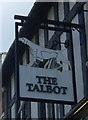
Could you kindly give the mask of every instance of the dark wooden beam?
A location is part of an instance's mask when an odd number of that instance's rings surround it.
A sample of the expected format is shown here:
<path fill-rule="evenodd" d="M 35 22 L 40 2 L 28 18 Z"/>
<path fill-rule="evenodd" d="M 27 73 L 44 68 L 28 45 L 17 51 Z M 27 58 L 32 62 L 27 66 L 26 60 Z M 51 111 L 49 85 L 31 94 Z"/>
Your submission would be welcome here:
<path fill-rule="evenodd" d="M 85 28 L 83 29 L 79 29 L 80 45 L 81 54 L 81 58 L 82 64 L 81 62 L 82 66 L 83 79 L 84 89 L 84 96 L 88 96 L 88 72 L 86 67 L 87 55 L 87 48 L 86 44 L 87 46 L 86 39 L 86 33 Z M 82 12 L 78 14 L 78 18 L 79 24 L 84 24 L 85 27 L 85 19 L 84 12 Z"/>
<path fill-rule="evenodd" d="M 65 17 L 63 21 L 64 22 L 70 23 L 73 19 L 81 10 L 81 9 L 86 2 L 76 2 L 75 4 L 69 12 Z M 53 42 L 56 38 L 57 35 L 58 37 L 64 32 L 60 31 L 59 32 L 55 32 L 55 33 L 50 40 L 47 45 L 48 48 L 52 48 L 52 44 Z"/>
<path fill-rule="evenodd" d="M 56 20 L 48 20 L 44 22 L 44 24 L 48 24 L 57 25 L 59 28 L 59 26 L 64 27 L 68 27 L 79 28 L 83 28 L 83 25 L 79 24 L 71 23 L 58 21 Z"/>
<path fill-rule="evenodd" d="M 40 29 L 45 29 L 53 31 L 60 31 L 65 32 L 69 32 L 70 28 L 69 30 L 69 27 L 61 27 L 63 28 L 57 27 L 51 27 L 42 25 L 41 24 Z"/>
<path fill-rule="evenodd" d="M 15 14 L 14 19 L 21 20 L 28 20 L 29 18 L 29 17 L 17 15 L 16 16 Z"/>
<path fill-rule="evenodd" d="M 16 93 L 10 101 L 8 106 L 11 107 L 12 107 L 16 100 Z"/>

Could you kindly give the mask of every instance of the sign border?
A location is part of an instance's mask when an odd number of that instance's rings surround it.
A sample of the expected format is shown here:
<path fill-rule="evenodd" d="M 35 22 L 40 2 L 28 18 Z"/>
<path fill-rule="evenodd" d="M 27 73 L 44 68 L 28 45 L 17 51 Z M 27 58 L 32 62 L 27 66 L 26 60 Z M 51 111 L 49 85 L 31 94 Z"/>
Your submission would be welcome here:
<path fill-rule="evenodd" d="M 63 104 L 73 105 L 77 104 L 76 93 L 76 89 L 74 84 L 73 85 L 73 93 L 74 101 L 70 101 L 58 100 L 45 99 L 37 98 L 32 98 L 24 97 L 20 97 L 20 85 L 17 86 L 19 86 L 18 90 L 19 90 L 18 96 L 19 94 L 18 99 L 24 101 L 38 102 L 50 103 L 54 103 Z M 72 75 L 72 83 L 74 83 L 73 75 L 73 72 Z M 19 83 L 19 82 L 18 81 L 18 83 Z"/>

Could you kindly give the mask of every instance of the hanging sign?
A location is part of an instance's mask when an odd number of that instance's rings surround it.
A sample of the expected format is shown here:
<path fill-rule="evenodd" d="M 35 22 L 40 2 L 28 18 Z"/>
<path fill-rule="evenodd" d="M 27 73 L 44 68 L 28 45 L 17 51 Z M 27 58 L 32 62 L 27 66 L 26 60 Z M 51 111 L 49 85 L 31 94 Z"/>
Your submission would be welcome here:
<path fill-rule="evenodd" d="M 19 38 L 19 41 L 23 43 L 24 44 L 28 45 L 30 48 L 31 53 L 32 51 L 32 56 L 33 58 L 27 66 L 20 65 L 19 68 L 19 97 L 22 99 L 28 99 L 36 101 L 56 102 L 60 103 L 59 102 L 67 103 L 72 104 L 70 103 L 75 103 L 74 90 L 72 74 L 71 66 L 70 63 L 67 58 L 64 54 L 63 50 L 53 50 L 45 48 L 42 47 L 33 43 L 29 40 L 23 37 L 24 38 Z M 39 68 L 38 65 L 37 61 L 43 62 L 47 60 L 47 62 L 44 67 L 45 68 Z M 51 65 L 53 58 L 58 66 L 58 67 L 54 69 L 49 69 L 52 64 Z M 63 68 L 65 64 L 67 66 L 71 69 L 67 71 L 64 71 L 60 72 L 60 68 Z M 36 66 L 37 64 L 37 67 L 32 67 L 35 66 Z M 62 61 L 62 65 L 61 63 L 60 61 Z"/>
<path fill-rule="evenodd" d="M 45 101 L 60 102 L 66 103 L 67 102 L 71 103 L 72 102 L 73 104 L 74 100 L 74 94 L 72 78 L 72 72 L 70 71 L 65 71 L 61 72 L 57 70 L 49 69 L 40 68 L 25 66 L 21 66 L 20 64 L 19 69 L 19 87 L 20 93 L 19 91 L 20 97 L 21 98 L 26 99 L 30 99 L 36 101 L 43 100 Z"/>

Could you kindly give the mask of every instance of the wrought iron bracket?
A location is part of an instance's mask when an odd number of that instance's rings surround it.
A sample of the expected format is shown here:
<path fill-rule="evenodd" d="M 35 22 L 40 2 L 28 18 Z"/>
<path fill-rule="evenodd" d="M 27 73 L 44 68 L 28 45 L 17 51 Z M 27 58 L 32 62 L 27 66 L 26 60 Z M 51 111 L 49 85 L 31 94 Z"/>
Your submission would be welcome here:
<path fill-rule="evenodd" d="M 57 40 L 53 41 L 53 45 L 56 45 L 54 46 L 64 44 L 65 48 L 68 48 L 70 46 L 69 41 L 69 40 L 64 41 L 66 42 L 58 42 Z"/>
<path fill-rule="evenodd" d="M 47 20 L 43 22 L 40 26 L 41 29 L 46 29 L 56 31 L 69 32 L 70 32 L 70 30 L 74 28 L 77 29 L 81 29 L 85 26 L 78 24 L 72 23 L 64 22 L 53 20 Z M 53 24 L 53 28 L 52 26 Z"/>
<path fill-rule="evenodd" d="M 83 12 L 88 12 L 88 10 L 83 10 Z"/>
<path fill-rule="evenodd" d="M 19 20 L 21 20 L 21 23 L 23 23 L 29 19 L 29 17 L 17 15 L 16 16 L 15 14 L 14 19 Z"/>
<path fill-rule="evenodd" d="M 64 22 L 53 20 L 46 20 L 41 23 L 43 24 L 40 24 L 39 28 L 41 29 L 45 29 L 55 31 L 69 32 L 70 32 L 71 28 L 79 29 L 77 28 L 82 29 L 83 27 L 83 25 L 72 23 Z M 16 15 L 15 14 L 14 19 L 21 20 L 21 25 L 22 25 L 29 20 L 30 21 L 29 17 Z M 53 28 L 52 26 L 53 24 Z"/>

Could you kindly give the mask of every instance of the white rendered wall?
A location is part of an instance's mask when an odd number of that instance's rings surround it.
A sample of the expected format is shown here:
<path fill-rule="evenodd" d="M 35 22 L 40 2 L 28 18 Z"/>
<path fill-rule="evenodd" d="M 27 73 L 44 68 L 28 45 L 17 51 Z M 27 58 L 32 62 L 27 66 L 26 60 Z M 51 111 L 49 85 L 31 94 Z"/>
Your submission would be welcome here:
<path fill-rule="evenodd" d="M 77 97 L 78 103 L 84 96 L 83 82 L 82 66 L 81 59 L 80 43 L 79 32 L 76 30 L 72 32 L 73 38 L 73 45 L 74 55 L 75 61 L 74 59 L 75 63 L 75 69 L 76 79 L 76 83 L 77 89 L 76 87 L 77 91 Z M 76 16 L 73 20 L 72 22 L 77 24 L 78 22 L 78 16 Z"/>
<path fill-rule="evenodd" d="M 59 2 L 58 5 L 58 11 L 59 17 L 59 21 L 63 21 L 64 17 L 64 3 L 63 2 Z"/>
<path fill-rule="evenodd" d="M 44 37 L 44 30 L 40 29 L 39 32 L 39 44 L 42 48 L 43 47 L 45 46 Z"/>
<path fill-rule="evenodd" d="M 86 32 L 86 37 L 87 43 L 86 41 L 87 45 L 87 61 L 88 59 L 88 12 L 84 12 L 85 18 L 85 24 L 86 28 L 85 26 Z M 88 10 L 88 3 L 86 3 L 84 9 L 87 10 Z"/>
<path fill-rule="evenodd" d="M 54 7 L 51 7 L 51 8 L 48 13 L 48 18 L 47 16 L 48 20 L 54 20 Z M 54 31 L 49 30 L 48 32 L 49 36 L 49 40 L 50 40 L 54 33 Z M 50 27 L 54 27 L 54 25 L 49 25 Z"/>
<path fill-rule="evenodd" d="M 15 94 L 15 82 L 14 75 L 12 73 L 11 80 L 11 100 Z M 11 118 L 15 118 L 15 104 L 13 104 L 13 106 L 11 108 Z"/>
<path fill-rule="evenodd" d="M 13 106 L 11 108 L 11 118 L 15 118 L 16 117 L 15 114 L 15 104 L 13 104 Z"/>

